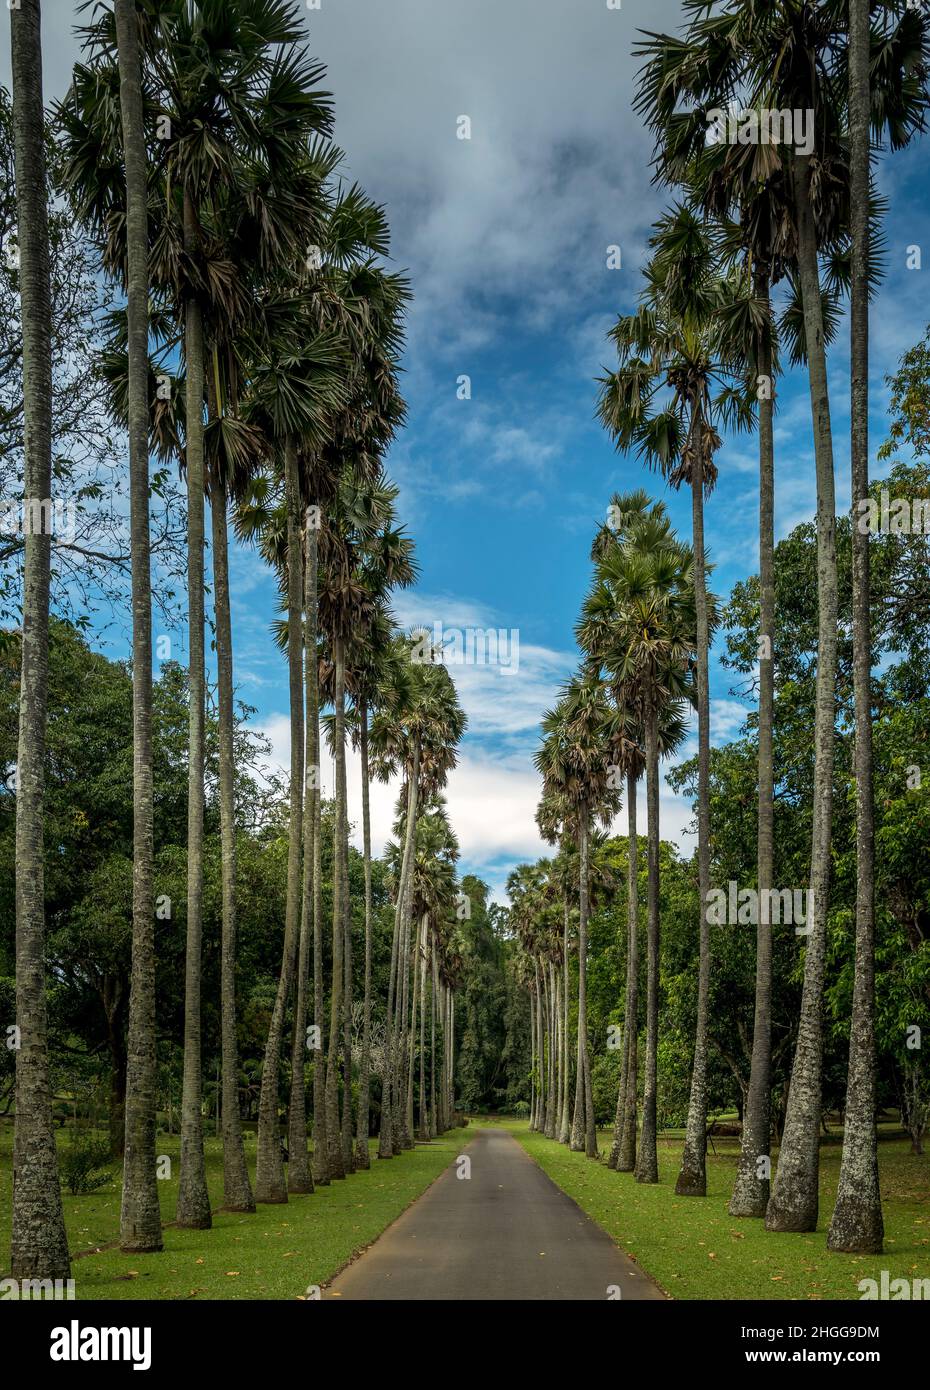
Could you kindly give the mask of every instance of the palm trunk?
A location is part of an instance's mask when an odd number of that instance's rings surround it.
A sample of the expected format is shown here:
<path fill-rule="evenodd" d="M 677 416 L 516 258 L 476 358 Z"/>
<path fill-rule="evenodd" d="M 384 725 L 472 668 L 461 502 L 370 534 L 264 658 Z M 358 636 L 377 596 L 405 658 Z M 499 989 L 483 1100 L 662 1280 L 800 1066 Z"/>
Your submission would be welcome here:
<path fill-rule="evenodd" d="M 829 1250 L 874 1254 L 882 1252 L 884 1231 L 877 1155 L 874 1015 L 875 975 L 874 795 L 873 786 L 869 533 L 860 526 L 860 503 L 869 497 L 868 425 L 869 298 L 870 50 L 868 0 L 850 0 L 849 16 L 851 220 L 852 242 L 851 322 L 851 427 L 854 689 L 856 729 L 855 752 L 857 877 L 855 969 L 842 1155 L 836 1203 L 827 1238 Z"/>
<path fill-rule="evenodd" d="M 531 1071 L 530 1130 L 535 1132 L 538 1128 L 537 1054 L 536 993 L 534 987 L 529 989 L 530 1014 L 531 1054 Z"/>
<path fill-rule="evenodd" d="M 570 1122 L 571 1106 L 569 1024 L 570 978 L 569 961 L 569 904 L 567 894 L 563 899 L 563 1018 L 562 1022 L 563 1036 L 563 1087 L 559 1129 L 559 1142 L 565 1144 L 570 1142 L 571 1126 Z"/>
<path fill-rule="evenodd" d="M 330 1181 L 326 1124 L 325 1060 L 323 1045 L 324 995 L 321 811 L 321 767 L 319 717 L 319 677 L 317 653 L 318 601 L 318 529 L 315 524 L 316 510 L 310 506 L 305 512 L 304 547 L 305 614 L 304 619 L 306 776 L 308 780 L 309 809 L 304 818 L 304 864 L 301 932 L 307 919 L 312 923 L 313 959 L 313 1023 L 316 1030 L 313 1054 L 313 1149 L 312 1178 L 315 1186 L 327 1186 Z"/>
<path fill-rule="evenodd" d="M 699 890 L 699 963 L 697 1009 L 692 1077 L 684 1150 L 675 1195 L 706 1196 L 707 1062 L 710 976 L 710 931 L 706 910 L 710 885 L 710 719 L 709 696 L 709 625 L 705 567 L 704 516 L 703 423 L 700 404 L 696 404 L 693 433 L 692 504 L 697 660 L 696 678 L 698 714 L 698 868 Z"/>
<path fill-rule="evenodd" d="M 550 960 L 547 967 L 548 993 L 549 998 L 548 1019 L 549 1043 L 548 1070 L 547 1114 L 546 1133 L 548 1138 L 555 1139 L 558 1120 L 558 1090 L 557 1086 L 558 1064 L 558 1039 L 555 970 L 554 963 Z"/>
<path fill-rule="evenodd" d="M 409 918 L 404 907 L 402 911 L 398 952 L 396 1002 L 394 1026 L 395 1045 L 394 1054 L 394 1074 L 392 1078 L 393 1114 L 393 1144 L 397 1153 L 408 1146 L 404 1141 L 404 1129 L 406 1125 L 406 1004 L 409 981 Z M 404 903 L 406 899 L 406 880 L 404 880 L 403 891 Z"/>
<path fill-rule="evenodd" d="M 11 14 L 14 148 L 23 349 L 25 543 L 16 812 L 16 1016 L 20 1045 L 16 1053 L 16 1111 L 14 1136 L 11 1271 L 14 1278 L 69 1278 L 70 1262 L 63 1216 L 51 1106 L 46 1013 L 43 815 L 44 811 L 51 536 L 42 520 L 37 530 L 32 521 L 31 503 L 42 516 L 51 496 L 52 415 L 51 306 L 44 117 L 42 94 L 41 20 L 39 0 L 24 0 Z"/>
<path fill-rule="evenodd" d="M 176 1222 L 182 1227 L 201 1229 L 212 1225 L 205 1170 L 202 1113 L 203 1091 L 202 1064 L 202 925 L 204 802 L 205 665 L 204 640 L 204 349 L 202 319 L 199 303 L 192 296 L 187 300 L 185 316 L 186 397 L 186 446 L 189 643 L 189 715 L 187 921 L 180 1171 Z M 184 206 L 184 246 L 190 251 L 198 236 L 191 195 L 185 191 Z"/>
<path fill-rule="evenodd" d="M 129 388 L 130 515 L 133 623 L 133 902 L 132 975 L 127 1042 L 127 1098 L 120 1231 L 120 1248 L 127 1253 L 157 1252 L 163 1248 L 156 1170 L 156 1059 L 152 711 L 152 663 L 148 445 L 149 421 L 148 382 L 148 243 L 147 176 L 137 17 L 134 0 L 116 0 L 115 9 L 120 77 L 120 98 L 127 191 L 127 345 Z"/>
<path fill-rule="evenodd" d="M 438 1133 L 437 1120 L 436 1065 L 436 1027 L 438 971 L 435 944 L 435 932 L 430 937 L 431 986 L 430 991 L 430 1112 L 429 1129 L 431 1138 L 436 1138 Z"/>
<path fill-rule="evenodd" d="M 339 1052 L 344 984 L 344 947 L 345 941 L 344 898 L 347 888 L 344 879 L 344 862 L 342 850 L 342 830 L 345 807 L 344 777 L 340 775 L 339 751 L 344 745 L 344 707 L 345 671 L 343 643 L 337 636 L 333 641 L 335 734 L 336 763 L 333 856 L 332 973 L 330 1004 L 330 1029 L 326 1076 L 326 1120 L 331 1176 L 340 1179 L 346 1176 L 339 1105 Z"/>
<path fill-rule="evenodd" d="M 621 1095 L 618 1099 L 619 1123 L 619 1143 L 615 1134 L 615 1151 L 611 1155 L 611 1165 L 619 1171 L 632 1172 L 636 1165 L 637 1098 L 638 1090 L 638 973 L 639 969 L 638 888 L 637 776 L 631 771 L 627 776 L 628 841 L 628 931 L 624 1034 L 624 1053 Z"/>
<path fill-rule="evenodd" d="M 400 961 L 403 969 L 403 987 L 401 1008 L 399 1017 L 402 1046 L 398 1076 L 398 1100 L 404 1094 L 404 1102 L 396 1107 L 398 1126 L 397 1135 L 399 1147 L 406 1149 L 413 1148 L 412 1128 L 412 1045 L 408 1006 L 410 995 L 412 956 L 413 952 L 412 907 L 416 830 L 416 813 L 413 824 L 410 828 L 411 841 L 404 900 L 404 923 L 403 950 Z"/>
<path fill-rule="evenodd" d="M 773 402 L 771 387 L 759 404 L 760 543 L 760 636 L 769 642 L 760 655 L 759 673 L 757 876 L 760 904 L 768 902 L 768 892 L 773 887 L 774 837 L 774 761 L 773 757 L 775 592 L 774 587 L 774 481 Z M 764 1217 L 770 1194 L 770 1170 L 772 935 L 770 913 L 760 910 L 757 928 L 755 1001 L 750 1083 L 744 1111 L 739 1169 L 729 1207 L 730 1216 Z M 772 383 L 772 357 L 768 336 L 763 333 L 759 348 L 759 370 Z M 767 269 L 757 276 L 757 294 L 769 298 L 769 281 Z"/>
<path fill-rule="evenodd" d="M 304 705 L 303 735 L 304 749 L 303 769 L 304 801 L 302 825 L 302 864 L 300 918 L 291 1063 L 291 1082 L 288 1115 L 288 1191 L 292 1194 L 309 1194 L 315 1190 L 307 1139 L 306 1089 L 307 1025 L 310 990 L 310 958 L 313 951 L 314 914 L 314 833 L 319 791 L 319 778 L 314 729 L 318 729 L 318 697 L 314 706 L 310 686 L 316 674 L 315 623 L 308 632 L 311 604 L 315 615 L 315 585 L 311 587 L 310 564 L 316 565 L 315 529 L 307 508 L 303 552 L 303 633 L 304 653 L 302 698 Z M 314 1154 L 316 1150 L 317 1135 L 314 1123 Z M 308 531 L 313 533 L 312 554 Z"/>
<path fill-rule="evenodd" d="M 346 1173 L 354 1172 L 354 1158 L 352 1104 L 352 1037 L 353 981 L 352 910 L 349 885 L 348 824 L 348 802 L 344 734 L 343 743 L 337 749 L 342 787 L 342 800 L 343 812 L 340 843 L 343 860 L 343 915 L 344 937 L 343 978 L 343 1099 L 341 1123 L 342 1155 Z M 344 700 L 343 696 L 343 730 L 344 726 Z"/>
<path fill-rule="evenodd" d="M 397 905 L 395 905 L 395 921 L 392 936 L 392 945 L 385 1024 L 385 1034 L 382 1079 L 378 1158 L 390 1158 L 394 1156 L 393 1123 L 393 1052 L 395 1045 L 393 1024 L 394 1000 L 397 989 L 397 982 L 399 951 L 399 931 L 397 915 Z"/>
<path fill-rule="evenodd" d="M 398 1030 L 393 1027 L 396 1002 L 401 993 L 402 942 L 408 870 L 413 855 L 420 762 L 419 747 L 415 744 L 408 774 L 405 831 L 400 880 L 397 891 L 392 949 L 392 959 L 386 1015 L 384 1076 L 382 1086 L 382 1110 L 379 1143 L 379 1158 L 390 1158 L 394 1152 L 394 1113 L 398 1106 L 400 1097 L 396 1087 L 396 1054 L 399 1050 Z"/>
<path fill-rule="evenodd" d="M 369 777 L 368 723 L 367 706 L 363 698 L 359 706 L 363 835 L 364 883 L 365 957 L 364 970 L 363 1037 L 360 1069 L 355 1163 L 358 1169 L 370 1168 L 369 1142 L 370 1058 L 372 940 L 372 882 Z"/>
<path fill-rule="evenodd" d="M 452 1125 L 456 1109 L 456 1002 L 455 991 L 450 988 L 449 993 L 449 1125 Z"/>
<path fill-rule="evenodd" d="M 578 1151 L 584 1150 L 589 1157 L 596 1157 L 596 1136 L 594 1130 L 593 1103 L 590 1087 L 590 1068 L 588 1051 L 586 1001 L 587 929 L 589 886 L 589 855 L 588 850 L 589 830 L 587 806 L 581 806 L 579 820 L 579 969 L 576 1091 L 571 1140 L 571 1150 Z"/>
<path fill-rule="evenodd" d="M 303 769 L 302 570 L 297 442 L 289 438 L 285 443 L 285 482 L 287 505 L 287 564 L 288 656 L 290 716 L 290 792 L 286 911 L 282 963 L 264 1056 L 260 1094 L 255 1199 L 260 1203 L 281 1204 L 288 1200 L 279 1126 L 279 1075 L 285 1020 L 294 977 L 300 916 Z"/>
<path fill-rule="evenodd" d="M 532 971 L 537 982 L 537 1129 L 543 1134 L 546 1126 L 546 1050 L 545 1021 L 546 1011 L 545 990 L 537 955 L 532 962 Z"/>
<path fill-rule="evenodd" d="M 250 1212 L 255 1210 L 244 1150 L 239 1104 L 235 974 L 237 932 L 235 807 L 234 796 L 234 712 L 232 643 L 228 559 L 226 497 L 221 485 L 217 482 L 211 508 L 219 715 L 219 783 L 222 865 L 221 1016 L 224 1205 L 230 1210 Z"/>
<path fill-rule="evenodd" d="M 657 714 L 652 710 L 647 716 L 646 733 L 647 853 L 648 875 L 647 904 L 647 966 L 646 1039 L 642 1127 L 635 1171 L 636 1181 L 656 1184 L 659 1180 L 657 1153 L 657 1072 L 660 926 L 659 907 L 660 870 L 659 851 L 659 787 Z"/>
<path fill-rule="evenodd" d="M 426 959 L 428 924 L 428 915 L 424 913 L 421 925 L 419 973 L 420 977 L 419 1000 L 419 1025 L 420 1045 L 419 1068 L 419 1117 L 418 1138 L 423 1141 L 429 1140 L 428 1105 L 426 1091 L 425 1003 L 426 987 Z"/>
<path fill-rule="evenodd" d="M 411 913 L 410 922 L 410 963 L 408 968 L 410 976 L 410 1004 L 409 1025 L 407 1029 L 406 1080 L 407 1093 L 406 1106 L 406 1135 L 410 1138 L 405 1147 L 413 1147 L 415 1130 L 414 1119 L 414 1077 L 416 1053 L 416 1033 L 418 966 L 418 947 L 420 927 L 419 921 L 414 925 Z"/>
<path fill-rule="evenodd" d="M 810 198 L 810 157 L 796 156 L 793 170 L 798 227 L 798 254 L 814 432 L 817 490 L 818 610 L 818 654 L 815 725 L 815 770 L 810 895 L 808 907 L 807 945 L 799 1026 L 779 1161 L 766 1216 L 766 1228 L 775 1231 L 815 1231 L 819 1198 L 819 1138 L 822 1096 L 822 1018 L 826 925 L 830 878 L 837 645 L 837 580 L 833 451 L 815 224 Z"/>

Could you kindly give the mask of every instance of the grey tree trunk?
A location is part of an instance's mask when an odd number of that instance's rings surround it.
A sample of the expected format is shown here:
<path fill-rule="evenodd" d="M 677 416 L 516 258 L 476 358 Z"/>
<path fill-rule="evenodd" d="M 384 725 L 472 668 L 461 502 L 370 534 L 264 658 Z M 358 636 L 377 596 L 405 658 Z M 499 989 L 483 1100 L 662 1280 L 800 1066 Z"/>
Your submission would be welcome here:
<path fill-rule="evenodd" d="M 548 1004 L 547 1022 L 549 1038 L 548 1061 L 548 1076 L 546 1136 L 554 1140 L 557 1136 L 558 1114 L 558 1019 L 556 999 L 555 966 L 550 959 L 546 965 Z"/>
<path fill-rule="evenodd" d="M 658 1003 L 660 927 L 659 906 L 660 872 L 659 849 L 659 783 L 657 714 L 653 711 L 647 716 L 646 731 L 647 853 L 648 875 L 647 902 L 647 957 L 646 1038 L 642 1127 L 635 1171 L 636 1181 L 656 1184 L 659 1180 L 657 1153 L 657 1093 Z"/>
<path fill-rule="evenodd" d="M 344 986 L 344 952 L 345 938 L 344 899 L 347 889 L 344 878 L 344 860 L 342 850 L 342 829 L 345 810 L 344 781 L 339 774 L 339 747 L 344 744 L 344 703 L 345 677 L 344 654 L 341 638 L 333 640 L 336 769 L 334 833 L 333 847 L 332 974 L 330 1001 L 330 1026 L 326 1076 L 326 1123 L 331 1178 L 343 1179 L 346 1175 L 339 1104 L 339 1054 Z"/>
<path fill-rule="evenodd" d="M 16 812 L 16 1012 L 20 1046 L 16 1054 L 16 1112 L 14 1136 L 11 1271 L 14 1278 L 70 1278 L 69 1252 L 63 1216 L 51 1104 L 47 1046 L 43 829 L 51 534 L 26 526 Z M 25 0 L 11 13 L 13 114 L 23 350 L 23 390 L 25 421 L 25 496 L 27 518 L 51 497 L 52 413 L 51 301 L 40 21 L 39 0 Z"/>
<path fill-rule="evenodd" d="M 535 1131 L 539 1128 L 538 1119 L 537 1059 L 538 1055 L 537 1045 L 536 1002 L 536 991 L 531 987 L 529 991 L 530 1013 L 531 1055 L 531 1071 L 530 1130 Z"/>
<path fill-rule="evenodd" d="M 760 548 L 760 636 L 767 641 L 759 657 L 757 880 L 761 903 L 768 901 L 767 892 L 773 887 L 774 837 L 774 766 L 773 757 L 775 596 L 774 583 L 774 510 L 773 371 L 769 341 L 764 334 L 759 349 L 759 371 L 768 381 L 768 393 L 759 403 Z M 750 1082 L 744 1110 L 740 1158 L 734 1190 L 729 1205 L 729 1214 L 736 1217 L 764 1217 L 770 1194 L 771 1144 L 771 1043 L 772 927 L 768 912 L 760 911 L 756 937 L 756 984 Z M 767 269 L 757 275 L 756 294 L 769 300 L 769 282 Z"/>
<path fill-rule="evenodd" d="M 563 900 L 563 1018 L 562 1022 L 563 1034 L 563 1090 L 559 1129 L 559 1142 L 565 1144 L 570 1142 L 571 1127 L 570 1123 L 571 1105 L 569 1027 L 570 979 L 569 962 L 569 905 L 567 895 Z"/>
<path fill-rule="evenodd" d="M 837 644 L 837 586 L 834 466 L 816 234 L 810 195 L 810 157 L 796 156 L 793 173 L 798 230 L 798 255 L 814 433 L 817 492 L 818 609 L 818 655 L 815 726 L 815 767 L 811 875 L 804 977 L 798 1032 L 779 1160 L 766 1215 L 766 1228 L 775 1231 L 815 1231 L 819 1197 L 819 1135 L 821 1119 L 822 1045 L 822 1010 L 826 925 L 830 879 Z"/>
<path fill-rule="evenodd" d="M 288 438 L 284 445 L 287 536 L 288 660 L 290 719 L 290 782 L 287 887 L 282 962 L 263 1060 L 259 1110 L 255 1200 L 265 1204 L 284 1204 L 288 1199 L 279 1125 L 279 1074 L 286 1014 L 295 972 L 301 901 L 301 856 L 304 760 L 303 733 L 302 611 L 303 607 L 303 565 L 301 545 L 299 476 L 296 440 Z"/>
<path fill-rule="evenodd" d="M 535 1012 L 536 1026 L 535 1048 L 536 1054 L 537 1102 L 536 1129 L 543 1133 L 545 1126 L 546 1111 L 545 1102 L 545 1043 L 544 1026 L 545 1004 L 538 957 L 534 957 L 534 971 L 536 1008 Z"/>
<path fill-rule="evenodd" d="M 313 1193 L 315 1186 L 307 1140 L 306 1085 L 306 1063 L 309 1046 L 307 1022 L 311 988 L 310 957 L 316 958 L 314 933 L 315 925 L 315 884 L 314 851 L 319 792 L 318 708 L 316 638 L 316 529 L 312 508 L 306 508 L 304 515 L 303 561 L 303 665 L 304 739 L 301 901 L 291 1065 L 291 1085 L 288 1115 L 288 1193 Z M 314 1069 L 314 1159 L 317 1153 L 316 1063 Z"/>
<path fill-rule="evenodd" d="M 340 838 L 340 850 L 343 860 L 343 929 L 344 933 L 343 976 L 343 1099 L 341 1117 L 341 1134 L 343 1161 L 346 1173 L 354 1172 L 354 1156 L 352 1104 L 352 1043 L 353 975 L 352 910 L 349 882 L 349 862 L 348 845 L 349 837 L 348 802 L 345 745 L 345 694 L 343 681 L 343 706 L 342 710 L 343 740 L 337 747 L 337 773 L 342 783 L 342 824 Z"/>
<path fill-rule="evenodd" d="M 399 963 L 403 969 L 403 984 L 400 1018 L 401 1051 L 397 1082 L 397 1104 L 395 1118 L 397 1124 L 397 1143 L 400 1148 L 408 1149 L 413 1147 L 412 1084 L 412 1043 L 408 1004 L 410 996 L 411 974 L 413 959 L 412 902 L 415 854 L 416 813 L 413 824 L 409 831 L 411 837 L 404 897 L 403 917 L 404 921 L 403 948 Z"/>
<path fill-rule="evenodd" d="M 579 972 L 576 1093 L 570 1146 L 573 1151 L 584 1150 L 590 1158 L 597 1154 L 590 1080 L 590 1068 L 588 1052 L 586 998 L 587 930 L 589 886 L 589 856 L 588 852 L 589 830 L 587 806 L 581 806 L 579 818 Z"/>
<path fill-rule="evenodd" d="M 637 1099 L 638 1093 L 638 1010 L 639 1006 L 638 983 L 639 960 L 638 901 L 638 838 L 636 821 L 637 811 L 637 779 L 631 771 L 627 777 L 628 838 L 628 931 L 625 1006 L 623 1074 L 618 1111 L 621 1107 L 619 1144 L 615 1136 L 616 1157 L 611 1153 L 612 1165 L 619 1171 L 634 1171 L 636 1163 Z"/>
<path fill-rule="evenodd" d="M 394 1133 L 395 1112 L 401 1100 L 396 1086 L 399 1039 L 394 1024 L 395 1005 L 401 993 L 402 941 L 406 899 L 406 884 L 413 851 L 417 810 L 420 758 L 419 747 L 414 745 L 410 768 L 408 772 L 405 834 L 401 868 L 401 878 L 397 891 L 392 949 L 392 959 L 386 1015 L 384 1075 L 382 1081 L 382 1109 L 378 1158 L 391 1158 L 395 1152 Z"/>
<path fill-rule="evenodd" d="M 399 949 L 399 932 L 397 907 L 395 903 L 395 920 L 392 935 L 392 945 L 385 1024 L 385 1035 L 382 1079 L 378 1158 L 390 1158 L 394 1156 L 393 1123 L 393 1087 L 394 1051 L 396 1044 L 393 1026 L 394 1001 L 397 990 L 397 980 Z"/>
<path fill-rule="evenodd" d="M 700 405 L 696 405 L 693 432 L 694 459 L 691 482 L 697 655 L 696 679 L 698 714 L 698 867 L 699 889 L 699 965 L 694 1057 L 685 1142 L 675 1195 L 706 1196 L 707 1062 L 710 977 L 710 929 L 707 919 L 707 907 L 710 884 L 710 723 L 709 688 L 709 626 L 706 581 L 704 527 L 703 423 Z"/>
<path fill-rule="evenodd" d="M 425 1003 L 428 929 L 428 915 L 424 914 L 421 922 L 419 972 L 420 979 L 419 994 L 419 1034 L 420 1044 L 419 1067 L 419 1114 L 418 1137 L 421 1141 L 429 1141 L 428 1103 L 426 1089 Z"/>
<path fill-rule="evenodd" d="M 456 1110 L 456 1003 L 455 990 L 449 990 L 449 1123 L 451 1123 Z"/>
<path fill-rule="evenodd" d="M 158 1252 L 163 1246 L 156 1172 L 156 1037 L 152 715 L 152 663 L 148 445 L 149 427 L 148 376 L 148 246 L 147 171 L 137 16 L 134 0 L 117 0 L 114 6 L 120 77 L 120 104 L 127 191 L 127 322 L 131 563 L 133 624 L 132 655 L 133 691 L 133 905 L 132 973 L 127 1040 L 125 1131 L 119 1246 L 126 1253 Z"/>
<path fill-rule="evenodd" d="M 435 934 L 431 934 L 430 941 L 431 982 L 430 997 L 430 1115 L 429 1126 L 431 1138 L 436 1138 L 438 1133 L 437 1117 L 436 1068 L 436 1026 L 438 977 Z"/>
<path fill-rule="evenodd" d="M 319 720 L 319 677 L 317 655 L 318 604 L 318 509 L 309 506 L 305 513 L 304 540 L 304 592 L 305 774 L 308 782 L 309 810 L 305 801 L 302 919 L 312 922 L 313 962 L 313 1024 L 315 1028 L 313 1055 L 313 1147 L 312 1178 L 315 1186 L 326 1186 L 330 1183 L 325 1108 L 324 993 L 321 813 L 321 762 Z"/>
<path fill-rule="evenodd" d="M 851 305 L 851 482 L 854 678 L 856 731 L 855 756 L 857 873 L 855 969 L 842 1155 L 836 1204 L 826 1240 L 830 1250 L 857 1253 L 881 1253 L 884 1233 L 877 1153 L 874 1016 L 875 974 L 874 798 L 873 781 L 869 532 L 860 528 L 859 503 L 869 497 L 868 429 L 869 297 L 870 69 L 869 0 L 849 0 L 850 155 L 852 258 Z"/>
<path fill-rule="evenodd" d="M 372 881 L 369 778 L 368 717 L 366 702 L 362 700 L 359 707 L 363 836 L 365 949 L 364 966 L 363 1036 L 360 1069 L 355 1164 L 357 1169 L 368 1169 L 370 1165 L 369 1144 L 370 1063 L 371 985 L 372 953 Z"/>
<path fill-rule="evenodd" d="M 413 923 L 412 910 L 409 919 L 410 945 L 410 961 L 408 969 L 410 976 L 410 1010 L 406 1033 L 407 1041 L 406 1070 L 406 1118 L 405 1137 L 409 1135 L 409 1143 L 405 1143 L 405 1147 L 413 1147 L 415 1131 L 414 1118 L 414 1076 L 416 1053 L 417 987 L 418 983 L 418 949 L 420 922 Z"/>
<path fill-rule="evenodd" d="M 186 405 L 186 450 L 189 643 L 189 718 L 187 912 L 184 1041 L 179 1189 L 176 1214 L 178 1226 L 197 1229 L 209 1228 L 212 1220 L 206 1180 L 203 1141 L 202 1019 L 201 1015 L 205 693 L 204 610 L 204 439 L 203 416 L 204 390 L 204 344 L 201 308 L 194 297 L 188 298 L 185 313 Z M 184 240 L 187 251 L 193 251 L 198 234 L 191 193 L 184 191 Z"/>
<path fill-rule="evenodd" d="M 234 712 L 233 663 L 228 558 L 226 496 L 218 482 L 211 500 L 211 512 L 219 715 L 219 782 L 222 866 L 221 1014 L 223 1163 L 224 1169 L 224 1205 L 231 1210 L 250 1212 L 255 1210 L 244 1150 L 239 1103 L 235 976 L 237 929 L 235 800 L 234 785 Z"/>

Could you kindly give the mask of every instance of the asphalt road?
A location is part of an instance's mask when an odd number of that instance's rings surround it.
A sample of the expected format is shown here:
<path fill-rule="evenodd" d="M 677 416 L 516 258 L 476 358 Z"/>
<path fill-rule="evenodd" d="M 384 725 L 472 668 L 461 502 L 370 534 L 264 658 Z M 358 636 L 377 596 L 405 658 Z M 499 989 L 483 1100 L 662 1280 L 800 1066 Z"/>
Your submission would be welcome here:
<path fill-rule="evenodd" d="M 503 1130 L 483 1129 L 470 1136 L 463 1130 L 461 1155 L 469 1161 L 470 1177 L 458 1176 L 466 1167 L 459 1158 L 372 1246 L 321 1292 L 324 1299 L 395 1300 L 652 1300 L 665 1298 L 656 1285 L 537 1167 L 514 1138 Z"/>

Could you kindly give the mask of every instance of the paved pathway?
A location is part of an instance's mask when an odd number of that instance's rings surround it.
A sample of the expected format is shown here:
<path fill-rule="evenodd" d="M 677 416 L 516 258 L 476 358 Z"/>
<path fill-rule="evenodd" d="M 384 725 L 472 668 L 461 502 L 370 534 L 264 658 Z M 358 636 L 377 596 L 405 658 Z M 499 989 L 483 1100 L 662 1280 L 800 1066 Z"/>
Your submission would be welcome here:
<path fill-rule="evenodd" d="M 663 1299 L 662 1291 L 546 1176 L 508 1132 L 490 1128 L 462 1134 L 462 1152 L 470 1161 L 470 1179 L 457 1177 L 461 1164 L 454 1161 L 435 1183 L 360 1257 L 323 1290 L 323 1299 L 380 1300 L 605 1300 L 619 1296 L 623 1301 Z"/>

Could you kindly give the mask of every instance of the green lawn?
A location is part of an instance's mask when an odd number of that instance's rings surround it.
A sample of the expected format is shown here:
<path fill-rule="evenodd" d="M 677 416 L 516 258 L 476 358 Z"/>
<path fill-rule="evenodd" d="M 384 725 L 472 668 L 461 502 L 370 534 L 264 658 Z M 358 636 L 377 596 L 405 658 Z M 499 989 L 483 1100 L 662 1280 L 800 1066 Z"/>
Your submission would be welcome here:
<path fill-rule="evenodd" d="M 821 1206 L 818 1232 L 804 1235 L 767 1234 L 761 1220 L 733 1219 L 726 1213 L 738 1159 L 738 1140 L 714 1140 L 717 1153 L 708 1155 L 708 1198 L 676 1198 L 674 1190 L 683 1139 L 666 1137 L 659 1145 L 660 1185 L 639 1185 L 631 1174 L 614 1173 L 605 1165 L 611 1134 L 599 1133 L 601 1161 L 595 1162 L 529 1130 L 527 1121 L 502 1121 L 544 1171 L 673 1297 L 683 1299 L 860 1299 L 857 1282 L 866 1276 L 878 1279 L 883 1268 L 894 1278 L 930 1278 L 930 1178 L 927 1158 L 912 1157 L 904 1140 L 883 1141 L 879 1148 L 886 1237 L 884 1255 L 876 1257 L 832 1254 L 825 1247 L 825 1233 L 835 1199 L 841 1150 L 838 1143 L 823 1147 L 821 1155 Z"/>
<path fill-rule="evenodd" d="M 389 1161 L 372 1160 L 372 1168 L 281 1206 L 263 1206 L 254 1216 L 215 1211 L 211 1231 L 164 1230 L 165 1250 L 157 1255 L 127 1256 L 112 1248 L 73 1260 L 76 1299 L 256 1299 L 305 1297 L 308 1286 L 323 1284 L 360 1250 L 374 1241 L 430 1184 L 467 1144 L 469 1131 L 453 1130 L 430 1144 L 419 1146 Z M 92 1196 L 74 1197 L 64 1191 L 63 1199 L 72 1255 L 118 1240 L 120 1193 L 116 1179 Z M 0 1125 L 0 1272 L 7 1265 L 10 1233 L 12 1125 Z M 158 1151 L 172 1158 L 172 1177 L 159 1183 L 164 1220 L 173 1221 L 177 1190 L 179 1138 L 159 1136 Z M 216 1209 L 222 1202 L 222 1157 L 220 1140 L 206 1140 L 207 1174 L 212 1203 Z M 247 1153 L 254 1176 L 255 1139 L 247 1135 Z"/>

